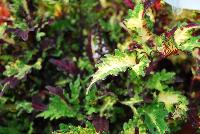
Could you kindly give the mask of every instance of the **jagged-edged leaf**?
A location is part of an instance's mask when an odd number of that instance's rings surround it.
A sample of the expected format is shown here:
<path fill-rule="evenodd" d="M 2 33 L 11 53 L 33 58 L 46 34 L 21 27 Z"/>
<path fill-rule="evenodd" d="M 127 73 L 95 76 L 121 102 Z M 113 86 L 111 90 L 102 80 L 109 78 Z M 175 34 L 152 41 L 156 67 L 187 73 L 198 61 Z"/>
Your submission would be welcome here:
<path fill-rule="evenodd" d="M 179 49 L 183 50 L 183 51 L 187 50 L 185 51 L 190 51 L 194 49 L 196 47 L 200 47 L 200 45 L 199 41 L 200 37 L 194 37 L 191 35 L 191 31 L 195 29 L 200 28 L 200 25 L 196 24 L 186 24 L 188 25 L 183 24 L 182 26 L 178 27 L 174 33 L 174 39 L 177 45 L 176 47 Z"/>
<path fill-rule="evenodd" d="M 77 114 L 77 109 L 75 109 L 70 106 L 62 99 L 58 96 L 54 96 L 50 98 L 50 103 L 49 101 L 48 109 L 37 115 L 37 117 L 41 117 L 46 118 L 44 119 L 50 118 L 50 120 L 62 118 L 60 117 L 75 117 Z"/>
<path fill-rule="evenodd" d="M 105 78 L 109 75 L 116 75 L 120 72 L 122 72 L 126 71 L 126 69 L 135 65 L 136 63 L 136 55 L 135 53 L 131 53 L 121 52 L 118 50 L 116 50 L 114 55 L 109 55 L 111 54 L 106 55 L 106 57 L 102 59 L 102 62 L 97 65 L 98 70 L 97 71 L 92 77 L 93 77 L 91 82 L 87 90 L 88 91 L 94 83 L 100 80 L 106 79 Z"/>
<path fill-rule="evenodd" d="M 161 91 L 162 91 L 167 88 L 168 88 L 168 84 L 171 83 L 174 78 L 175 74 L 176 73 L 170 72 L 166 72 L 166 70 L 162 70 L 161 72 L 158 72 L 152 75 L 148 80 L 146 84 L 146 87 L 150 89 L 155 89 Z"/>
<path fill-rule="evenodd" d="M 69 103 L 75 104 L 79 104 L 79 99 L 81 87 L 80 78 L 79 76 L 73 83 L 70 83 L 69 87 L 70 85 L 71 95 L 70 94 L 71 98 L 67 99 L 71 102 Z"/>
<path fill-rule="evenodd" d="M 158 96 L 158 100 L 159 102 L 163 102 L 164 103 L 166 108 L 168 111 L 169 112 L 173 112 L 174 108 L 175 103 L 177 105 L 185 105 L 185 108 L 183 109 L 186 113 L 187 109 L 187 106 L 188 102 L 185 96 L 182 95 L 181 92 L 177 91 L 173 91 L 174 90 L 170 91 L 164 91 L 160 92 Z"/>
<path fill-rule="evenodd" d="M 182 43 L 184 44 L 178 47 L 178 48 L 182 50 L 183 51 L 191 51 L 195 48 L 200 48 L 200 36 L 196 36 L 198 37 L 192 37 L 184 43 Z"/>
<path fill-rule="evenodd" d="M 133 30 L 136 28 L 142 28 L 143 26 L 143 18 L 142 20 L 144 8 L 143 4 L 137 4 L 134 9 L 135 10 L 129 10 L 129 14 L 128 19 L 125 20 L 125 24 L 128 29 Z"/>
<path fill-rule="evenodd" d="M 143 98 L 137 95 L 135 95 L 135 96 L 127 100 L 121 102 L 121 103 L 130 107 L 133 108 L 134 105 L 143 101 Z"/>
<path fill-rule="evenodd" d="M 122 130 L 121 134 L 136 134 L 136 128 L 140 129 L 139 130 L 139 134 L 147 134 L 146 126 L 145 126 L 143 121 L 139 118 L 136 116 L 134 116 L 133 119 L 129 119 L 129 121 L 125 123 L 124 122 L 123 128 L 123 132 Z"/>
<path fill-rule="evenodd" d="M 39 70 L 41 67 L 42 59 L 38 59 L 36 63 L 32 65 L 28 65 L 23 62 L 19 60 L 18 60 L 15 62 L 10 62 L 7 66 L 6 64 L 6 69 L 3 73 L 4 75 L 9 77 L 13 76 L 18 79 L 20 79 L 24 78 L 24 76 L 30 72 L 33 68 Z"/>
<path fill-rule="evenodd" d="M 102 117 L 106 115 L 107 116 L 113 116 L 109 114 L 111 113 L 110 110 L 111 112 L 114 108 L 113 104 L 114 106 L 115 102 L 116 104 L 118 99 L 117 97 L 113 95 L 114 96 L 105 96 L 103 99 L 103 104 L 101 106 L 99 112 L 100 110 L 100 116 Z"/>
<path fill-rule="evenodd" d="M 132 70 L 139 76 L 140 75 L 144 76 L 145 74 L 144 69 L 145 71 L 145 68 L 149 66 L 150 60 L 145 56 L 144 56 L 141 58 L 140 59 L 139 63 L 132 67 Z"/>
<path fill-rule="evenodd" d="M 168 114 L 168 113 L 165 109 L 163 105 L 159 104 L 150 104 L 152 105 L 148 105 L 142 108 L 141 111 L 144 115 L 144 123 L 145 123 L 147 127 L 150 132 L 150 133 L 155 134 L 165 134 L 168 130 L 169 132 L 169 129 L 166 121 L 165 120 Z"/>
<path fill-rule="evenodd" d="M 163 102 L 164 103 L 167 110 L 172 113 L 172 116 L 174 119 L 179 118 L 185 117 L 186 113 L 188 109 L 187 105 L 189 104 L 187 98 L 180 93 L 182 92 L 176 91 L 170 90 L 172 91 L 164 91 L 160 92 L 160 94 L 158 96 L 158 100 L 159 102 Z"/>
<path fill-rule="evenodd" d="M 80 77 L 78 77 L 74 82 L 70 83 L 69 87 L 70 89 L 70 94 L 66 92 L 61 88 L 57 87 L 47 86 L 46 87 L 49 91 L 52 94 L 56 96 L 50 96 L 50 101 L 48 107 L 48 109 L 39 114 L 38 117 L 50 118 L 51 120 L 56 119 L 63 117 L 74 117 L 76 116 L 78 118 L 82 116 L 83 115 L 79 114 L 79 110 L 81 106 L 79 103 L 80 103 L 79 97 L 80 95 L 81 86 Z"/>
<path fill-rule="evenodd" d="M 63 133 L 68 134 L 98 134 L 95 130 L 94 126 L 89 122 L 86 122 L 86 126 L 85 127 L 79 126 L 74 126 L 70 124 L 60 124 L 59 127 L 60 129 L 56 131 L 53 132 L 53 134 L 62 134 L 60 133 L 65 134 Z"/>

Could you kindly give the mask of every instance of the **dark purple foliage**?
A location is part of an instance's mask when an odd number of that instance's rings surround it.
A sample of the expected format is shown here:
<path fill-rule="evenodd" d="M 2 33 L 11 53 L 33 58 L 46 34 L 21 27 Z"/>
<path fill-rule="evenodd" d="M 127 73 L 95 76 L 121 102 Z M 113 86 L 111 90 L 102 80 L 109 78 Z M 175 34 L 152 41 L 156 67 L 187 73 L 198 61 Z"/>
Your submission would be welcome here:
<path fill-rule="evenodd" d="M 102 117 L 96 117 L 98 118 L 94 118 L 92 121 L 92 125 L 93 124 L 97 132 L 108 132 L 109 128 L 109 121 L 106 119 Z"/>
<path fill-rule="evenodd" d="M 42 40 L 41 45 L 41 49 L 44 50 L 55 47 L 55 40 L 51 38 L 46 38 L 48 37 L 44 38 L 44 40 Z"/>
<path fill-rule="evenodd" d="M 3 73 L 5 69 L 5 66 L 4 68 L 1 64 L 0 67 L 0 73 Z"/>
<path fill-rule="evenodd" d="M 49 93 L 52 94 L 62 96 L 63 94 L 63 89 L 59 88 L 60 87 L 47 86 L 44 88 L 48 89 Z"/>
<path fill-rule="evenodd" d="M 42 111 L 43 111 L 47 109 L 47 105 L 45 105 L 42 101 L 41 97 L 37 96 L 33 96 L 32 99 L 32 106 L 35 110 Z"/>
<path fill-rule="evenodd" d="M 6 31 L 6 33 L 13 33 L 18 37 L 25 41 L 27 41 L 28 40 L 29 32 L 34 31 L 34 28 L 29 29 L 25 31 L 22 30 L 18 28 L 8 28 Z"/>
<path fill-rule="evenodd" d="M 6 42 L 4 40 L 0 39 L 0 46 L 4 44 Z"/>
<path fill-rule="evenodd" d="M 177 29 L 177 27 L 174 27 L 173 29 L 165 33 L 166 38 L 168 38 L 172 37 Z"/>
<path fill-rule="evenodd" d="M 193 27 L 200 26 L 199 24 L 194 23 L 190 23 L 186 25 L 186 29 L 187 28 Z"/>
<path fill-rule="evenodd" d="M 68 59 L 65 58 L 60 60 L 58 59 L 50 59 L 49 62 L 55 65 L 59 71 L 64 71 L 62 72 L 73 74 L 73 75 L 77 74 L 78 70 L 76 66 L 73 62 L 68 60 Z"/>
<path fill-rule="evenodd" d="M 13 77 L 8 77 L 1 81 L 2 84 L 8 84 L 6 85 L 10 88 L 14 88 L 19 84 L 19 80 L 17 78 Z"/>
<path fill-rule="evenodd" d="M 133 42 L 129 44 L 128 49 L 130 51 L 132 51 L 136 49 L 141 49 L 142 48 L 141 45 L 140 46 L 137 42 L 133 41 Z"/>
<path fill-rule="evenodd" d="M 155 4 L 157 0 L 146 0 L 144 3 L 144 10 L 146 10 Z"/>
<path fill-rule="evenodd" d="M 0 83 L 4 85 L 5 87 L 3 88 L 5 89 L 0 92 L 0 96 L 3 96 L 4 93 L 7 88 L 12 88 L 16 87 L 19 83 L 19 80 L 17 78 L 13 77 L 8 77 L 4 79 L 5 80 L 0 81 Z"/>

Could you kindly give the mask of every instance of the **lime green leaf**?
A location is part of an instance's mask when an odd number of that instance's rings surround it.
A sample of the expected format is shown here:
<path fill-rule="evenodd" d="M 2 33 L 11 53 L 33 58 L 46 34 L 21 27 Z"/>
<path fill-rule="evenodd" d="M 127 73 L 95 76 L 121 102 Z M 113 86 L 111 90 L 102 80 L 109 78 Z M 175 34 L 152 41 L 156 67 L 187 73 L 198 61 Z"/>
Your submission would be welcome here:
<path fill-rule="evenodd" d="M 137 127 L 139 130 L 139 134 L 147 134 L 147 132 L 146 127 L 144 123 L 141 119 L 136 116 L 134 116 L 133 119 L 129 119 L 129 121 L 125 123 L 124 122 L 123 128 L 123 132 L 122 130 L 121 134 L 135 134 L 135 131 Z"/>
<path fill-rule="evenodd" d="M 147 106 L 146 106 L 143 108 L 141 110 L 144 115 L 144 122 L 149 130 L 152 134 L 165 134 L 168 130 L 169 132 L 169 129 L 166 121 L 165 120 L 168 114 L 169 113 L 165 110 L 163 105 L 157 104 L 152 104 Z"/>
<path fill-rule="evenodd" d="M 49 101 L 48 109 L 37 115 L 37 117 L 43 117 L 45 119 L 50 118 L 50 120 L 62 118 L 60 117 L 75 117 L 77 112 L 75 109 L 73 109 L 69 106 L 68 105 L 65 101 L 58 96 L 54 96 L 50 98 L 50 103 Z"/>
<path fill-rule="evenodd" d="M 135 8 L 133 9 L 135 10 L 129 10 L 129 15 L 128 19 L 125 20 L 125 24 L 128 29 L 134 30 L 136 28 L 142 28 L 143 26 L 143 19 L 142 15 L 143 15 L 144 8 L 143 4 L 137 4 Z"/>
<path fill-rule="evenodd" d="M 174 34 L 174 39 L 177 45 L 177 48 L 182 50 L 185 51 L 192 51 L 194 48 L 199 47 L 200 47 L 200 45 L 199 41 L 200 37 L 194 37 L 191 35 L 191 31 L 195 29 L 199 29 L 200 27 L 200 25 L 189 26 L 184 24 L 182 26 L 178 27 Z"/>
<path fill-rule="evenodd" d="M 167 88 L 168 88 L 168 84 L 172 82 L 175 75 L 175 73 L 171 72 L 167 72 L 164 70 L 160 71 L 162 72 L 158 72 L 152 75 L 148 80 L 146 84 L 146 87 L 150 89 L 155 89 L 161 91 L 162 91 Z"/>
<path fill-rule="evenodd" d="M 34 68 L 38 70 L 41 69 L 41 64 L 42 60 L 41 59 L 37 59 L 39 60 L 33 65 L 28 65 L 23 62 L 19 60 L 18 60 L 15 62 L 10 62 L 7 66 L 6 64 L 6 69 L 3 73 L 4 75 L 9 77 L 12 76 L 16 77 L 16 78 L 20 79 L 24 78 L 25 75 L 31 72 L 32 69 Z"/>

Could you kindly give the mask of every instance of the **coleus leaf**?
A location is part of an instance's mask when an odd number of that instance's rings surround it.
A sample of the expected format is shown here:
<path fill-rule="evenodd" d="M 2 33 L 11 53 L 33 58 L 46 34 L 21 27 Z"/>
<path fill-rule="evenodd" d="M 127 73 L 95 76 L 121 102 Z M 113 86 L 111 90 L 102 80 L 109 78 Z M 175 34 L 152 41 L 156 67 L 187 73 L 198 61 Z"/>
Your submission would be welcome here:
<path fill-rule="evenodd" d="M 59 96 L 63 96 L 63 92 L 64 93 L 62 88 L 59 87 L 47 86 L 44 88 L 48 89 L 50 94 L 58 95 Z"/>
<path fill-rule="evenodd" d="M 115 54 L 113 55 L 107 54 L 109 55 L 105 55 L 105 58 L 102 58 L 102 62 L 96 65 L 96 66 L 98 69 L 95 74 L 92 75 L 92 80 L 88 88 L 87 87 L 87 92 L 88 92 L 92 85 L 98 81 L 100 80 L 104 80 L 108 75 L 112 75 L 116 76 L 119 72 L 124 72 L 129 68 L 131 68 L 138 76 L 140 75 L 144 75 L 144 69 L 148 66 L 150 61 L 144 56 L 138 55 L 141 56 L 140 60 L 137 64 L 136 61 L 137 54 L 134 52 L 130 53 L 126 52 L 122 52 L 118 50 L 115 50 Z"/>
<path fill-rule="evenodd" d="M 154 74 L 150 77 L 146 83 L 146 87 L 150 89 L 155 89 L 159 91 L 163 91 L 164 89 L 168 88 L 168 84 L 171 83 L 172 83 L 173 79 L 174 79 L 175 73 L 171 72 L 166 72 L 166 70 L 162 70 L 161 72 L 158 72 Z"/>
<path fill-rule="evenodd" d="M 17 28 L 8 28 L 6 31 L 6 33 L 13 33 L 18 37 L 22 39 L 23 41 L 27 41 L 28 40 L 29 32 L 34 31 L 34 29 L 32 28 L 25 31 L 21 29 Z"/>
<path fill-rule="evenodd" d="M 132 0 L 124 0 L 124 2 L 129 8 L 133 9 L 134 8 L 134 4 L 133 4 Z"/>
<path fill-rule="evenodd" d="M 87 92 L 88 92 L 92 85 L 96 82 L 100 80 L 106 79 L 105 78 L 109 75 L 116 75 L 120 72 L 122 72 L 126 71 L 126 69 L 135 65 L 136 63 L 136 54 L 134 53 L 125 53 L 118 50 L 116 50 L 114 55 L 110 55 L 110 54 L 105 55 L 105 58 L 102 58 L 102 62 L 96 65 L 96 66 L 98 69 L 96 73 L 91 77 L 93 77 L 91 82 L 88 88 L 87 87 Z"/>
<path fill-rule="evenodd" d="M 50 118 L 50 120 L 62 118 L 60 117 L 75 117 L 77 112 L 75 109 L 73 109 L 69 106 L 68 105 L 65 101 L 58 96 L 52 96 L 54 97 L 50 97 L 50 101 L 48 107 L 48 109 L 44 111 L 37 115 L 37 117 L 44 117 L 44 119 Z"/>
<path fill-rule="evenodd" d="M 106 118 L 102 117 L 97 117 L 93 119 L 92 118 L 92 123 L 94 126 L 96 130 L 96 132 L 100 132 L 100 133 L 104 132 L 108 132 L 109 130 L 109 122 Z"/>
<path fill-rule="evenodd" d="M 159 93 L 158 98 L 158 102 L 162 102 L 164 103 L 167 110 L 169 112 L 174 113 L 172 114 L 174 119 L 176 118 L 185 116 L 188 109 L 187 104 L 188 106 L 188 101 L 185 96 L 182 95 L 181 92 L 177 91 L 173 91 L 174 90 L 170 91 L 163 91 Z"/>
<path fill-rule="evenodd" d="M 1 81 L 2 84 L 6 84 L 11 88 L 13 88 L 19 84 L 19 80 L 17 78 L 13 77 L 8 77 Z"/>
<path fill-rule="evenodd" d="M 149 133 L 156 134 L 165 134 L 168 130 L 169 132 L 169 129 L 166 121 L 165 120 L 168 114 L 168 113 L 165 109 L 163 105 L 159 104 L 150 104 L 152 105 L 148 105 L 142 108 L 141 109 L 140 111 L 143 115 L 144 113 L 144 122 L 149 130 L 151 132 Z"/>
<path fill-rule="evenodd" d="M 146 127 L 143 121 L 138 116 L 134 116 L 133 119 L 129 119 L 129 121 L 123 124 L 123 132 L 122 130 L 121 134 L 135 134 L 137 133 L 136 129 L 137 131 L 136 127 L 137 128 L 139 129 L 138 133 L 141 134 L 146 134 L 147 132 Z"/>
<path fill-rule="evenodd" d="M 137 4 L 134 9 L 135 10 L 129 10 L 129 14 L 128 19 L 125 20 L 125 24 L 128 29 L 134 30 L 136 28 L 142 28 L 143 26 L 143 16 L 144 8 L 143 4 Z"/>
<path fill-rule="evenodd" d="M 198 24 L 183 24 L 183 25 L 178 27 L 174 33 L 174 38 L 175 42 L 177 45 L 176 47 L 181 50 L 184 51 L 192 51 L 194 48 L 199 47 L 200 47 L 200 43 L 199 41 L 200 37 L 199 36 L 195 37 L 192 36 L 191 32 L 192 30 L 200 28 L 200 25 Z"/>
<path fill-rule="evenodd" d="M 156 4 L 154 3 L 158 0 L 147 0 L 144 2 L 144 6 L 145 10 L 152 6 L 154 4 Z"/>
<path fill-rule="evenodd" d="M 39 111 L 43 111 L 47 109 L 47 105 L 46 105 L 42 102 L 42 98 L 40 96 L 36 95 L 32 97 L 32 106 L 35 110 Z"/>
<path fill-rule="evenodd" d="M 41 65 L 42 59 L 38 59 L 36 63 L 32 65 L 28 65 L 23 62 L 19 60 L 18 60 L 15 62 L 10 62 L 5 68 L 7 69 L 3 72 L 3 76 L 4 75 L 9 77 L 12 76 L 20 80 L 21 79 L 23 79 L 33 68 L 38 70 L 41 69 Z"/>
<path fill-rule="evenodd" d="M 65 58 L 63 59 L 59 60 L 61 59 L 50 59 L 49 62 L 55 65 L 59 71 L 62 71 L 66 73 L 75 74 L 79 71 L 78 70 L 75 64 L 71 61 Z"/>

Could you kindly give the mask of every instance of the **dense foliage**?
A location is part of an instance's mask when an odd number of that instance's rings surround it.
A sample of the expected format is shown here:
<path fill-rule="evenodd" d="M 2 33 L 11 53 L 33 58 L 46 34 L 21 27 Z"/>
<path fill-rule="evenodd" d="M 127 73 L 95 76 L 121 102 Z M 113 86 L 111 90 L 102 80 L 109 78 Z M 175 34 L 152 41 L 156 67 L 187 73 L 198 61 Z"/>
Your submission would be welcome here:
<path fill-rule="evenodd" d="M 23 133 L 32 134 L 47 134 L 51 133 L 60 134 L 120 134 L 164 134 L 169 133 L 190 134 L 199 133 L 200 121 L 199 115 L 200 77 L 200 12 L 186 10 L 179 12 L 174 12 L 168 4 L 161 0 L 115 0 L 111 1 L 107 0 L 1 0 L 0 5 L 0 116 L 0 134 L 19 134 Z"/>

